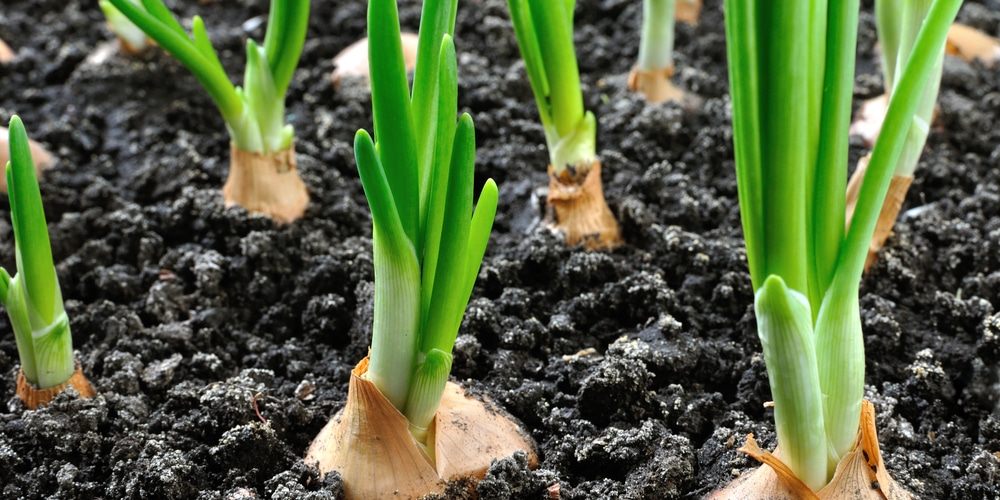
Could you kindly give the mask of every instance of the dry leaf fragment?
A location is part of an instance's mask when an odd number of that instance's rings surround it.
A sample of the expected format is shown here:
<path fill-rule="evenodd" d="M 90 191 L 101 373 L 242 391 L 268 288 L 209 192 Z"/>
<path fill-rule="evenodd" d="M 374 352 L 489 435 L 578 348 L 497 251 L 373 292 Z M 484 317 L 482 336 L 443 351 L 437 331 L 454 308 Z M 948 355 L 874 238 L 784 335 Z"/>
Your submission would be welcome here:
<path fill-rule="evenodd" d="M 698 25 L 700 14 L 702 7 L 703 0 L 677 0 L 675 7 L 675 17 L 676 21 L 684 22 L 691 25 Z"/>
<path fill-rule="evenodd" d="M 977 58 L 990 68 L 996 60 L 1000 60 L 1000 40 L 965 25 L 955 23 L 950 27 L 946 41 L 946 53 L 959 56 L 968 62 Z"/>

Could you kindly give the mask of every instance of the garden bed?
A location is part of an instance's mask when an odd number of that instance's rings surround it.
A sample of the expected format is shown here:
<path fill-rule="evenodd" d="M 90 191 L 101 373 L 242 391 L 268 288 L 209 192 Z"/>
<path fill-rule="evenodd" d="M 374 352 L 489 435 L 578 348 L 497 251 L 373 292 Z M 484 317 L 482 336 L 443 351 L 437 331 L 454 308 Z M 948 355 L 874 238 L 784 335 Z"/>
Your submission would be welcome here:
<path fill-rule="evenodd" d="M 342 491 L 335 475 L 323 480 L 300 460 L 312 438 L 345 401 L 350 370 L 366 353 L 371 327 L 373 280 L 369 213 L 351 151 L 354 131 L 371 127 L 370 96 L 363 85 L 346 83 L 336 92 L 329 81 L 333 55 L 365 34 L 365 0 L 314 2 L 308 40 L 286 103 L 297 135 L 298 168 L 313 197 L 304 219 L 284 227 L 239 208 L 223 209 L 220 192 L 228 167 L 229 138 L 217 109 L 187 70 L 160 50 L 136 59 L 113 54 L 100 64 L 87 55 L 112 38 L 94 1 L 6 0 L 0 16 L 0 35 L 19 55 L 0 69 L 0 123 L 19 113 L 33 138 L 46 144 L 60 160 L 41 182 L 57 268 L 81 363 L 100 395 L 87 401 L 61 397 L 47 409 L 27 412 L 13 392 L 19 357 L 5 315 L 0 324 L 0 498 L 334 498 Z M 540 469 L 530 472 L 518 457 L 498 461 L 478 490 L 482 499 L 544 498 L 556 483 L 563 499 L 699 498 L 757 465 L 736 450 L 751 431 L 766 449 L 775 445 L 769 388 L 757 335 L 736 198 L 721 1 L 706 1 L 700 26 L 678 25 L 676 82 L 704 99 L 699 109 L 647 104 L 624 88 L 637 51 L 641 1 L 579 0 L 576 37 L 586 103 L 599 119 L 598 142 L 608 203 L 620 221 L 626 245 L 610 253 L 568 248 L 541 223 L 548 154 L 504 0 L 460 1 L 457 31 L 460 107 L 474 116 L 477 134 L 476 186 L 493 176 L 501 190 L 495 229 L 455 350 L 453 376 L 475 393 L 487 395 L 523 422 L 540 447 Z M 938 119 L 893 237 L 862 285 L 861 306 L 867 353 L 867 396 L 875 403 L 883 455 L 899 483 L 922 498 L 997 498 L 1000 488 L 1000 419 L 996 414 L 1000 334 L 1000 193 L 1000 71 L 950 57 L 945 61 Z M 199 12 L 231 76 L 241 75 L 245 38 L 263 39 L 267 0 L 211 2 L 167 1 L 186 21 Z M 871 5 L 863 7 L 855 99 L 881 94 Z M 958 19 L 996 36 L 1000 22 L 995 2 L 967 3 Z M 14 269 L 14 247 L 6 201 L 0 201 L 0 264 Z M 400 14 L 405 29 L 417 30 L 420 2 L 403 1 Z M 852 165 L 865 151 L 858 142 L 850 151 Z"/>

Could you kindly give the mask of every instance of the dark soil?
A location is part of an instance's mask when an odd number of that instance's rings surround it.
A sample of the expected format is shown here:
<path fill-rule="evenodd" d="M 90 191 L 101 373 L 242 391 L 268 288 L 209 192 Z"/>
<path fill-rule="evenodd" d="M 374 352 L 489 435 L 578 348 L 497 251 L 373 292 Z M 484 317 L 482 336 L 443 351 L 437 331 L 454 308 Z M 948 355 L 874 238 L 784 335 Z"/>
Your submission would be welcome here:
<path fill-rule="evenodd" d="M 193 76 L 159 50 L 142 59 L 113 56 L 101 66 L 87 62 L 88 52 L 111 39 L 95 1 L 3 0 L 0 34 L 18 53 L 18 60 L 0 68 L 0 122 L 19 113 L 34 138 L 48 145 L 61 160 L 41 182 L 58 269 L 81 363 L 101 395 L 85 401 L 63 395 L 45 410 L 27 411 L 13 393 L 18 357 L 5 315 L 0 322 L 0 498 L 337 498 L 342 490 L 335 474 L 322 481 L 300 461 L 311 439 L 345 400 L 350 369 L 365 353 L 370 333 L 373 277 L 368 208 L 357 177 L 351 144 L 357 128 L 370 128 L 370 97 L 363 86 L 347 85 L 334 92 L 328 79 L 332 56 L 365 33 L 365 0 L 314 1 L 308 44 L 286 102 L 296 131 L 299 166 L 313 197 L 305 218 L 283 228 L 239 208 L 223 209 L 220 192 L 228 167 L 228 139 L 222 119 Z M 704 98 L 703 108 L 650 105 L 624 91 L 625 76 L 637 52 L 639 0 L 580 0 L 576 36 L 587 106 L 597 114 L 606 195 L 629 243 L 614 252 L 590 253 L 567 247 L 538 223 L 548 153 L 503 0 L 461 1 L 457 34 L 461 108 L 471 112 L 478 128 L 477 184 L 493 176 L 502 192 L 491 243 L 455 349 L 454 378 L 491 397 L 524 423 L 541 448 L 541 467 L 528 472 L 523 455 L 498 460 L 478 490 L 483 499 L 547 498 L 547 488 L 558 483 L 562 499 L 699 498 L 756 465 L 735 450 L 751 431 L 766 448 L 775 446 L 769 388 L 756 332 L 736 199 L 721 2 L 708 0 L 700 27 L 677 26 L 677 82 Z M 1000 419 L 996 413 L 1000 340 L 1000 134 L 1000 70 L 946 59 L 939 117 L 894 235 L 862 287 L 861 306 L 866 337 L 868 396 L 876 405 L 882 447 L 889 469 L 904 486 L 926 500 L 997 498 L 1000 492 Z M 187 21 L 201 13 L 232 77 L 241 79 L 244 39 L 261 38 L 267 0 L 199 2 L 167 1 Z M 862 15 L 856 98 L 881 93 L 870 4 Z M 999 3 L 989 0 L 965 5 L 959 18 L 995 36 L 1000 30 Z M 0 204 L 0 263 L 13 269 L 13 240 L 5 201 Z M 420 15 L 417 1 L 401 6 L 402 24 L 415 32 Z M 865 150 L 852 145 L 851 165 Z"/>

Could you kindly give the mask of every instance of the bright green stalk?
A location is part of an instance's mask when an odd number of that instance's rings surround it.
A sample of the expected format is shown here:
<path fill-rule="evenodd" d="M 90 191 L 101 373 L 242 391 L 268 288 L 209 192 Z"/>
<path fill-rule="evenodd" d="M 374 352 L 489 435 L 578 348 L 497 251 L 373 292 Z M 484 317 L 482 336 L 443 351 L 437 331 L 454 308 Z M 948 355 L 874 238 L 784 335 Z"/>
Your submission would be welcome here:
<path fill-rule="evenodd" d="M 931 0 L 878 0 L 876 4 L 876 17 L 880 42 L 883 50 L 883 73 L 886 92 L 891 95 L 895 87 L 896 73 L 910 56 L 918 33 L 931 6 Z M 901 158 L 897 163 L 894 174 L 899 176 L 912 177 L 926 141 L 939 89 L 943 63 L 944 49 L 942 48 L 929 81 L 923 92 L 912 122 Z"/>
<path fill-rule="evenodd" d="M 284 125 L 284 97 L 301 54 L 308 22 L 309 0 L 272 0 L 268 26 L 263 48 L 248 43 L 248 58 L 244 88 L 235 87 L 229 80 L 208 37 L 203 21 L 197 16 L 193 19 L 192 34 L 188 35 L 161 0 L 142 0 L 141 7 L 128 0 L 106 0 L 189 69 L 210 95 L 222 114 L 234 144 L 243 151 L 270 154 L 291 147 L 293 135 L 290 125 Z"/>
<path fill-rule="evenodd" d="M 368 134 L 360 129 L 355 138 L 355 153 L 362 182 L 372 212 L 375 277 L 375 304 L 371 356 L 367 377 L 396 408 L 405 408 L 419 339 L 418 332 L 420 285 L 419 262 L 411 241 L 405 233 L 393 200 L 393 194 L 378 153 Z"/>
<path fill-rule="evenodd" d="M 438 92 L 439 65 L 444 61 L 440 42 L 445 34 L 453 36 L 457 12 L 457 2 L 433 2 L 428 5 L 428 11 L 422 14 L 418 38 L 417 61 L 415 69 L 411 99 L 414 116 L 427 117 L 421 127 L 417 127 L 416 136 L 418 155 L 418 175 L 420 183 L 420 193 L 424 194 L 419 201 L 420 207 L 419 218 L 422 232 L 426 223 L 429 200 L 426 195 L 430 192 L 431 172 L 430 163 L 434 161 L 435 149 L 440 141 L 433 140 L 437 135 L 436 127 L 442 123 L 436 116 L 439 111 L 436 101 L 450 102 L 450 99 L 439 97 Z M 448 122 L 453 129 L 455 117 L 451 116 Z"/>
<path fill-rule="evenodd" d="M 806 175 L 809 147 L 809 110 L 810 80 L 809 7 L 812 2 L 782 1 L 760 3 L 758 14 L 766 29 L 760 30 L 759 76 L 762 82 L 759 88 L 762 109 L 760 127 L 763 170 L 763 224 L 765 249 L 763 254 L 764 276 L 775 274 L 782 277 L 788 287 L 808 295 L 806 239 L 801 237 L 806 231 Z"/>
<path fill-rule="evenodd" d="M 827 483 L 827 442 L 823 414 L 823 401 L 820 385 L 810 306 L 806 296 L 786 286 L 778 275 L 769 275 L 755 296 L 758 330 L 766 361 L 766 366 L 774 400 L 775 422 L 800 422 L 802 425 L 777 425 L 782 461 L 791 467 L 800 479 L 816 492 Z"/>
<path fill-rule="evenodd" d="M 847 172 L 843 165 L 847 165 L 848 137 L 853 87 L 858 18 L 858 2 L 832 2 L 827 18 L 825 58 L 821 114 L 817 152 L 815 174 L 810 184 L 813 195 L 809 209 L 812 223 L 810 243 L 810 302 L 819 303 L 831 284 L 840 243 L 844 240 L 845 229 L 842 215 L 845 211 L 846 198 L 838 189 L 826 189 L 830 186 L 845 186 L 847 181 Z M 814 321 L 820 310 L 814 309 Z"/>
<path fill-rule="evenodd" d="M 523 57 L 544 128 L 552 166 L 557 176 L 568 167 L 591 164 L 595 158 L 596 144 L 596 121 L 591 112 L 584 110 L 578 68 L 573 41 L 573 16 L 574 0 L 508 0 L 514 30 Z"/>
<path fill-rule="evenodd" d="M 832 477 L 841 458 L 852 450 L 856 441 L 864 389 L 865 355 L 859 307 L 858 287 L 856 282 L 852 286 L 849 280 L 841 278 L 833 283 L 819 308 L 819 312 L 815 327 L 816 344 L 819 378 L 821 393 L 827 396 L 824 406 L 824 423 L 829 442 L 828 477 Z"/>
<path fill-rule="evenodd" d="M 473 183 L 475 148 L 474 126 L 468 113 L 457 118 L 457 68 L 454 44 L 449 33 L 454 30 L 456 0 L 427 0 L 423 7 L 420 42 L 437 35 L 436 50 L 418 50 L 417 73 L 411 100 L 401 53 L 398 17 L 395 0 L 371 0 L 369 7 L 369 39 L 373 106 L 377 148 L 365 131 L 358 131 L 355 148 L 359 171 L 372 213 L 375 260 L 375 314 L 370 364 L 366 377 L 410 420 L 411 432 L 433 458 L 432 444 L 424 443 L 428 428 L 438 408 L 451 366 L 451 352 L 484 254 L 497 205 L 496 184 L 488 180 L 473 211 Z"/>
<path fill-rule="evenodd" d="M 940 58 L 947 30 L 962 0 L 936 0 L 929 13 L 898 78 L 881 135 L 873 153 L 848 233 L 843 232 L 844 185 L 846 178 L 847 123 L 853 80 L 858 2 L 788 2 L 727 0 L 725 5 L 738 187 L 751 274 L 756 294 L 755 306 L 775 407 L 775 421 L 783 461 L 815 491 L 830 479 L 840 458 L 852 449 L 858 428 L 864 380 L 864 350 L 858 302 L 858 287 L 868 246 L 895 165 L 902 150 L 923 89 Z"/>
<path fill-rule="evenodd" d="M 854 216 L 838 259 L 835 275 L 843 272 L 859 283 L 862 273 L 868 245 L 874 231 L 880 208 L 888 190 L 894 168 L 904 147 L 904 140 L 924 90 L 939 59 L 937 55 L 943 50 L 947 33 L 961 5 L 961 0 L 935 0 L 928 14 L 893 92 L 879 138 L 872 153 L 865 178 L 860 190 Z"/>
<path fill-rule="evenodd" d="M 671 67 L 673 63 L 672 53 L 674 44 L 675 0 L 643 0 L 643 16 L 638 61 L 639 69 L 646 71 L 661 70 Z"/>
<path fill-rule="evenodd" d="M 57 386 L 67 381 L 75 370 L 71 335 L 53 262 L 49 238 L 37 179 L 26 132 L 20 119 L 16 115 L 10 119 L 9 136 L 10 160 L 6 167 L 6 172 L 14 233 L 16 262 L 19 272 L 11 279 L 6 270 L 0 269 L 0 300 L 7 310 L 14 332 L 23 371 L 27 380 L 41 389 Z"/>
<path fill-rule="evenodd" d="M 734 151 L 739 202 L 749 269 L 754 290 L 761 288 L 765 277 L 763 259 L 764 253 L 763 210 L 764 204 L 760 120 L 760 55 L 757 14 L 755 5 L 750 2 L 728 1 L 725 5 L 725 20 L 732 112 Z"/>
<path fill-rule="evenodd" d="M 422 249 L 418 239 L 419 223 L 419 196 L 418 171 L 412 167 L 418 160 L 414 120 L 412 112 L 399 32 L 398 14 L 395 0 L 370 0 L 368 14 L 369 52 L 375 137 L 383 165 L 390 169 L 387 174 L 398 214 L 405 232 L 419 255 Z"/>

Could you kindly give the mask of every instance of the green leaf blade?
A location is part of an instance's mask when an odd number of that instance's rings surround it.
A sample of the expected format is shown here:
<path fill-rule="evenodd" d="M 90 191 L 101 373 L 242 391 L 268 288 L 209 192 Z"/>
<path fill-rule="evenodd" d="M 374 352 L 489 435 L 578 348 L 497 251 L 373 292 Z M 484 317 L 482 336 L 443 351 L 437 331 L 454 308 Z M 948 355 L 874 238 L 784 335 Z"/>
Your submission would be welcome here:
<path fill-rule="evenodd" d="M 470 117 L 466 113 L 459 121 L 455 135 L 442 228 L 438 263 L 421 350 L 425 352 L 436 349 L 451 353 L 459 325 L 468 301 L 468 294 L 462 299 L 463 291 L 462 286 L 467 270 L 464 264 L 472 213 L 472 194 L 475 148 L 474 126 Z"/>
<path fill-rule="evenodd" d="M 838 189 L 847 184 L 848 136 L 852 105 L 859 4 L 858 0 L 848 0 L 841 2 L 830 2 L 829 25 L 827 31 L 827 54 L 825 66 L 820 127 L 820 138 L 815 166 L 815 175 L 810 188 L 812 197 L 809 217 L 811 221 L 810 250 L 811 300 L 815 303 L 821 303 L 833 279 L 840 246 L 845 238 L 844 214 L 846 210 L 846 200 L 843 189 Z"/>
<path fill-rule="evenodd" d="M 422 272 L 422 324 L 426 324 L 426 319 L 430 312 L 430 304 L 437 272 L 444 218 L 455 136 L 457 116 L 457 70 L 453 42 L 449 36 L 445 36 L 441 49 L 440 77 L 438 78 L 437 121 L 433 159 L 424 173 L 427 177 L 421 179 L 421 192 L 426 195 L 422 197 L 423 215 L 424 252 Z"/>
<path fill-rule="evenodd" d="M 573 39 L 572 10 L 567 11 L 565 3 L 549 0 L 528 0 L 528 9 L 530 10 L 534 35 L 539 48 L 549 89 L 547 97 L 551 107 L 552 122 L 560 137 L 571 134 L 583 118 L 584 112 L 579 73 Z"/>
<path fill-rule="evenodd" d="M 422 11 L 419 32 L 411 102 L 415 122 L 416 140 L 420 162 L 419 167 L 421 180 L 429 176 L 426 172 L 431 168 L 429 162 L 433 161 L 437 120 L 438 100 L 452 105 L 455 101 L 438 95 L 442 84 L 438 80 L 446 75 L 439 70 L 440 65 L 449 63 L 454 66 L 454 46 L 450 39 L 453 34 L 457 12 L 457 0 L 425 0 Z M 447 36 L 451 45 L 450 55 L 443 52 L 442 41 Z"/>
<path fill-rule="evenodd" d="M 726 22 L 726 41 L 733 115 L 734 143 L 738 195 L 749 268 L 754 291 L 760 288 L 765 277 L 763 259 L 764 252 L 763 211 L 763 169 L 760 134 L 759 86 L 760 82 L 756 10 L 753 3 L 742 0 L 725 0 Z"/>
<path fill-rule="evenodd" d="M 46 323 L 52 323 L 59 308 L 55 305 L 57 281 L 53 261 L 49 236 L 40 191 L 26 131 L 20 119 L 15 115 L 11 120 L 9 130 L 10 160 L 7 172 L 9 192 L 14 193 L 10 198 L 19 273 L 24 277 L 27 294 L 27 301 L 38 313 Z"/>
<path fill-rule="evenodd" d="M 836 274 L 847 273 L 856 284 L 860 282 L 868 247 L 896 165 L 902 152 L 912 121 L 924 89 L 944 46 L 948 30 L 954 20 L 961 5 L 962 0 L 935 0 L 920 31 L 908 60 L 897 80 L 879 137 L 872 154 L 858 197 L 853 218 L 845 240 L 839 253 Z"/>
<path fill-rule="evenodd" d="M 493 179 L 488 179 L 481 191 L 473 216 L 469 234 L 469 240 L 466 252 L 467 258 L 466 265 L 467 269 L 466 273 L 467 281 L 464 286 L 471 293 L 475 280 L 478 276 L 486 250 L 498 206 L 498 188 Z"/>
<path fill-rule="evenodd" d="M 395 0 L 370 0 L 368 12 L 369 52 L 375 137 L 378 143 L 382 164 L 391 169 L 387 175 L 395 203 L 405 232 L 419 253 L 423 253 L 419 233 L 418 159 L 416 140 L 400 38 L 398 15 Z"/>
<path fill-rule="evenodd" d="M 265 35 L 264 48 L 267 55 L 267 61 L 275 86 L 277 94 L 284 97 L 298 64 L 305 42 L 308 25 L 310 6 L 310 0 L 271 0 L 267 30 Z"/>
<path fill-rule="evenodd" d="M 768 26 L 758 32 L 762 45 L 759 76 L 762 80 L 760 88 L 760 134 L 763 170 L 762 198 L 764 243 L 763 274 L 780 276 L 790 288 L 808 295 L 807 234 L 807 205 L 806 173 L 809 168 L 810 95 L 807 83 L 810 77 L 809 48 L 810 2 L 764 2 L 759 4 L 760 26 Z"/>

